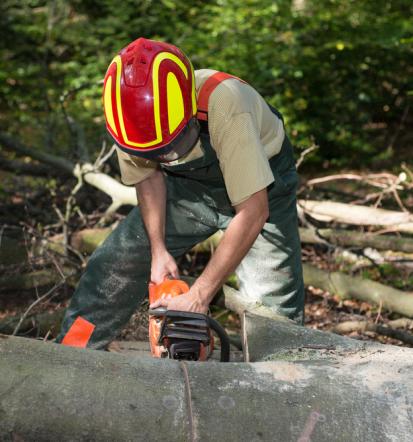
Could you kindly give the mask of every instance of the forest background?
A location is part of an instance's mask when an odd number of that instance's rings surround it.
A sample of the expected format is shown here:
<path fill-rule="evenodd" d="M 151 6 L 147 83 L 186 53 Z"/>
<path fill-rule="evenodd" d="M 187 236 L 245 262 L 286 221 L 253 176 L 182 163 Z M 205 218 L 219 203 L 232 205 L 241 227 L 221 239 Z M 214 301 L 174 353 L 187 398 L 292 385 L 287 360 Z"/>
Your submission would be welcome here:
<path fill-rule="evenodd" d="M 412 169 L 413 21 L 413 3 L 408 0 L 278 0 L 219 0 L 205 1 L 167 0 L 149 1 L 81 0 L 19 1 L 3 0 L 0 5 L 0 206 L 2 274 L 0 318 L 17 318 L 24 311 L 27 318 L 38 312 L 59 310 L 70 298 L 72 286 L 65 272 L 68 265 L 76 268 L 76 276 L 84 268 L 86 254 L 68 247 L 72 235 L 85 228 L 105 227 L 127 214 L 131 206 L 121 206 L 110 219 L 101 217 L 111 202 L 107 195 L 86 184 L 73 191 L 79 179 L 43 158 L 42 154 L 57 156 L 66 165 L 95 161 L 102 148 L 112 145 L 105 128 L 101 99 L 103 75 L 114 55 L 129 42 L 141 36 L 170 42 L 180 47 L 188 56 L 196 68 L 210 68 L 225 71 L 245 79 L 284 115 L 288 132 L 298 155 L 311 148 L 300 167 L 302 180 L 301 196 L 306 198 L 351 200 L 367 193 L 367 188 L 340 181 L 317 189 L 306 184 L 311 178 L 345 172 L 364 176 L 375 173 L 398 177 L 400 205 L 391 192 L 374 201 L 374 206 L 409 213 L 413 210 L 412 181 Z M 413 279 L 410 266 L 400 269 L 386 263 L 367 268 L 367 277 L 407 291 L 413 290 Z M 64 274 L 64 283 L 57 287 L 49 280 L 13 285 L 26 272 L 33 273 L 52 268 L 55 274 Z M 331 247 L 304 249 L 304 257 L 317 261 L 325 260 L 324 267 L 342 268 L 342 261 L 332 260 Z M 39 238 L 48 240 L 63 234 L 64 250 L 41 252 L 35 245 Z M 335 302 L 347 314 L 368 313 L 378 319 L 375 307 Z M 119 180 L 119 169 L 114 155 L 100 163 L 101 170 Z M 337 318 L 325 320 L 332 303 L 323 292 L 317 295 L 326 309 L 315 308 L 325 322 L 337 322 Z M 203 266 L 207 257 L 197 263 L 192 254 L 181 266 L 194 270 Z"/>

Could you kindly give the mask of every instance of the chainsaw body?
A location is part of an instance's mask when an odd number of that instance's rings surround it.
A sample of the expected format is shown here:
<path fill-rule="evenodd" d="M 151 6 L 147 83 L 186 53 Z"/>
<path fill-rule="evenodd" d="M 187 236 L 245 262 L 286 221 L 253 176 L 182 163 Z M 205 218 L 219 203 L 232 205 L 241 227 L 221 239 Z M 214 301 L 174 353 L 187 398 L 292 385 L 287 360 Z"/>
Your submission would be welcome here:
<path fill-rule="evenodd" d="M 208 316 L 204 314 L 180 311 L 168 310 L 164 308 L 149 309 L 149 336 L 151 352 L 154 357 L 175 359 L 179 360 L 206 361 L 214 349 L 214 338 L 211 329 L 216 331 L 221 341 L 221 360 L 229 360 L 229 340 L 224 329 L 218 323 Z M 162 283 L 157 285 L 149 284 L 149 298 L 150 304 L 169 295 L 172 297 L 179 296 L 189 291 L 189 286 L 182 280 L 166 280 Z"/>

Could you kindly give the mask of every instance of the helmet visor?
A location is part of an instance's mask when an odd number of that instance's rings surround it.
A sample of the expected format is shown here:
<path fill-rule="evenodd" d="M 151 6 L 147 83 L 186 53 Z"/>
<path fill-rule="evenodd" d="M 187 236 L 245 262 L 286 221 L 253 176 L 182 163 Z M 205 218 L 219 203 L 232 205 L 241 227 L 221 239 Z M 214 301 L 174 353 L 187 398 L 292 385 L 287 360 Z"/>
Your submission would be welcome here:
<path fill-rule="evenodd" d="M 196 118 L 192 118 L 176 138 L 172 142 L 168 144 L 168 148 L 166 152 L 158 154 L 153 160 L 158 162 L 165 163 L 171 162 L 176 160 L 182 157 L 188 153 L 195 145 L 198 140 L 200 132 L 200 126 L 198 121 Z"/>
<path fill-rule="evenodd" d="M 166 163 L 174 161 L 180 158 L 190 151 L 195 145 L 199 137 L 200 131 L 200 125 L 197 119 L 192 117 L 178 135 L 169 143 L 163 146 L 157 148 L 146 150 L 137 150 L 128 148 L 117 143 L 118 146 L 125 152 L 132 155 L 143 158 L 162 163 Z"/>

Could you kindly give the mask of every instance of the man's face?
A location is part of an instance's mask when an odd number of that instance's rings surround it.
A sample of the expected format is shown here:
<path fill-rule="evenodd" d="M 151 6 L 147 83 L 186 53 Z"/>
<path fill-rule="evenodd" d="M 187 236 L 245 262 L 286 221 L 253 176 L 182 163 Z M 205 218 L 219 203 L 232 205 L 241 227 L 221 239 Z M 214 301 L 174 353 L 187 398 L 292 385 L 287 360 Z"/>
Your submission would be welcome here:
<path fill-rule="evenodd" d="M 169 163 L 183 157 L 189 153 L 195 146 L 199 140 L 200 128 L 199 122 L 196 118 L 192 118 L 177 137 L 167 146 L 165 148 L 166 152 L 152 157 L 148 159 L 160 163 Z M 141 156 L 138 153 L 137 156 Z"/>

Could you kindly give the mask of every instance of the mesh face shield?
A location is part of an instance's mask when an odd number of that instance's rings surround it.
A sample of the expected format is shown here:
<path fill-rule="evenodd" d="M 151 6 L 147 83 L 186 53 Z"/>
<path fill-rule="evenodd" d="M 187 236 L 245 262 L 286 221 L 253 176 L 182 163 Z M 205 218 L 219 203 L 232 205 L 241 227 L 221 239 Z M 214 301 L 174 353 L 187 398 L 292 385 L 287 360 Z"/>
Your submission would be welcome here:
<path fill-rule="evenodd" d="M 130 149 L 124 146 L 117 144 L 123 151 L 131 155 L 143 158 L 162 163 L 166 163 L 174 161 L 180 158 L 190 151 L 195 145 L 199 137 L 200 131 L 200 125 L 197 119 L 193 117 L 177 136 L 168 144 L 152 150 L 148 149 L 147 151 L 143 150 L 138 151 Z"/>

